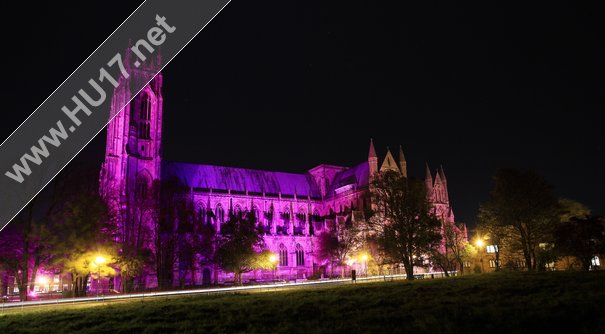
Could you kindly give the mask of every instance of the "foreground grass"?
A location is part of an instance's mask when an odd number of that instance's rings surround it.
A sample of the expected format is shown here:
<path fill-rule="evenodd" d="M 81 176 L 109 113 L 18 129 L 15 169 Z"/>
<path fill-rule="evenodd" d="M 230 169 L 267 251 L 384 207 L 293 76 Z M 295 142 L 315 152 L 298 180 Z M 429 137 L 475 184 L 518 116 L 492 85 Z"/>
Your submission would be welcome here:
<path fill-rule="evenodd" d="M 199 296 L 167 299 L 163 298 L 86 307 L 29 311 L 0 315 L 0 333 L 151 333 L 202 333 L 211 332 L 234 333 L 372 333 L 397 332 L 436 333 L 481 332 L 488 333 L 521 332 L 588 333 L 605 332 L 605 272 L 585 273 L 498 274 L 429 281 L 374 283 L 263 293 L 247 293 L 232 295 Z"/>

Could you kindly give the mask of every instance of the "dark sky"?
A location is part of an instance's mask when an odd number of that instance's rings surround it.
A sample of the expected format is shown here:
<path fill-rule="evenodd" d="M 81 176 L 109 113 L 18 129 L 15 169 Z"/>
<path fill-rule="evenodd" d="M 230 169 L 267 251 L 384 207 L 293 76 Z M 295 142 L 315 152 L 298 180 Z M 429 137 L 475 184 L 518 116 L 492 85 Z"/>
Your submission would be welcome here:
<path fill-rule="evenodd" d="M 399 5 L 376 1 L 352 2 L 320 1 L 232 1 L 164 71 L 164 159 L 295 172 L 303 172 L 321 163 L 351 166 L 366 159 L 369 139 L 374 138 L 381 156 L 388 145 L 394 150 L 402 143 L 412 175 L 423 177 L 425 160 L 435 169 L 443 163 L 450 185 L 450 193 L 458 220 L 474 225 L 477 208 L 489 193 L 491 177 L 500 166 L 536 170 L 555 186 L 558 195 L 585 202 L 596 213 L 605 214 L 604 135 L 600 118 L 604 111 L 604 42 L 597 32 L 604 30 L 597 10 L 576 2 L 491 2 L 461 5 L 448 2 L 425 1 Z M 68 5 L 19 3 L 15 12 L 6 12 L 2 50 L 4 82 L 2 96 L 5 103 L 0 127 L 3 140 L 136 8 L 139 2 L 101 1 Z M 99 167 L 105 144 L 103 133 L 85 149 L 74 162 Z"/>

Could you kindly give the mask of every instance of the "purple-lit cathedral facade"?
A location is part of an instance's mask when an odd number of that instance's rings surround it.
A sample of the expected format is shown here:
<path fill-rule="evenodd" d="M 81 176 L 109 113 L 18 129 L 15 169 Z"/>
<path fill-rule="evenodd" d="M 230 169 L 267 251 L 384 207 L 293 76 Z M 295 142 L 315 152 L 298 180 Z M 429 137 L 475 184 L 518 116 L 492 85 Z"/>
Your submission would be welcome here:
<path fill-rule="evenodd" d="M 145 246 L 154 251 L 158 219 L 154 209 L 160 200 L 139 200 L 151 191 L 154 182 L 176 178 L 189 189 L 188 194 L 201 218 L 219 234 L 230 213 L 254 211 L 262 229 L 265 247 L 279 257 L 276 271 L 261 271 L 245 274 L 244 278 L 268 279 L 273 277 L 289 279 L 302 279 L 323 273 L 327 265 L 319 258 L 318 237 L 321 233 L 329 233 L 331 226 L 349 221 L 356 223 L 363 219 L 363 211 L 370 207 L 369 185 L 372 174 L 392 169 L 407 177 L 407 163 L 401 148 L 397 161 L 389 150 L 381 163 L 371 142 L 367 160 L 353 167 L 319 165 L 301 174 L 210 165 L 162 161 L 162 75 L 158 74 L 119 114 L 116 107 L 131 99 L 127 91 L 116 91 L 113 97 L 112 121 L 108 124 L 106 154 L 100 177 L 102 195 L 111 201 L 119 213 L 119 240 L 138 247 Z M 441 168 L 434 177 L 427 166 L 426 184 L 437 214 L 445 222 L 455 222 L 449 200 L 446 177 Z M 188 286 L 232 281 L 234 276 L 200 258 L 196 260 L 187 279 Z M 145 285 L 154 286 L 155 273 L 150 270 Z M 174 265 L 174 275 L 179 276 L 178 259 Z M 144 70 L 140 70 L 140 77 L 145 78 Z"/>

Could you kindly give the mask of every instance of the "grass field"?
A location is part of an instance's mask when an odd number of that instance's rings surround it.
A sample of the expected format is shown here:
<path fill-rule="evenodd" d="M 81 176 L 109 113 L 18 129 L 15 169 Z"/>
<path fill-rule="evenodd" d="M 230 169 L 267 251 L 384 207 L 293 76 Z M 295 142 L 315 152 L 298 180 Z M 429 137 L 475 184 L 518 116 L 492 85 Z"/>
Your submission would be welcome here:
<path fill-rule="evenodd" d="M 605 272 L 586 273 L 492 274 L 429 281 L 369 283 L 288 291 L 152 299 L 104 305 L 28 310 L 0 315 L 0 333 L 159 333 L 312 333 L 399 333 L 403 332 L 426 333 L 514 333 L 523 332 L 546 333 L 605 333 Z"/>

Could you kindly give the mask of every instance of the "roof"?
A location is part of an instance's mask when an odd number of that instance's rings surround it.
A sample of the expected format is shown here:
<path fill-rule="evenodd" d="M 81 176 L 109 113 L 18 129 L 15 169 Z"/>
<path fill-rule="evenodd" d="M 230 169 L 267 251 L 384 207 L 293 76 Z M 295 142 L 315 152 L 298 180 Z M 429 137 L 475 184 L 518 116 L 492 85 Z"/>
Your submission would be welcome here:
<path fill-rule="evenodd" d="M 320 193 L 318 188 L 310 175 L 306 174 L 301 174 L 266 171 L 250 169 L 198 164 L 174 162 L 164 162 L 162 166 L 162 178 L 167 179 L 174 176 L 177 177 L 190 187 L 197 188 L 204 188 L 216 190 L 246 191 L 251 192 L 274 194 L 320 197 Z"/>
<path fill-rule="evenodd" d="M 358 188 L 368 186 L 369 184 L 369 166 L 368 162 L 364 162 L 360 164 L 345 170 L 337 174 L 336 175 L 328 193 L 331 194 L 337 189 L 344 186 L 353 184 Z"/>

